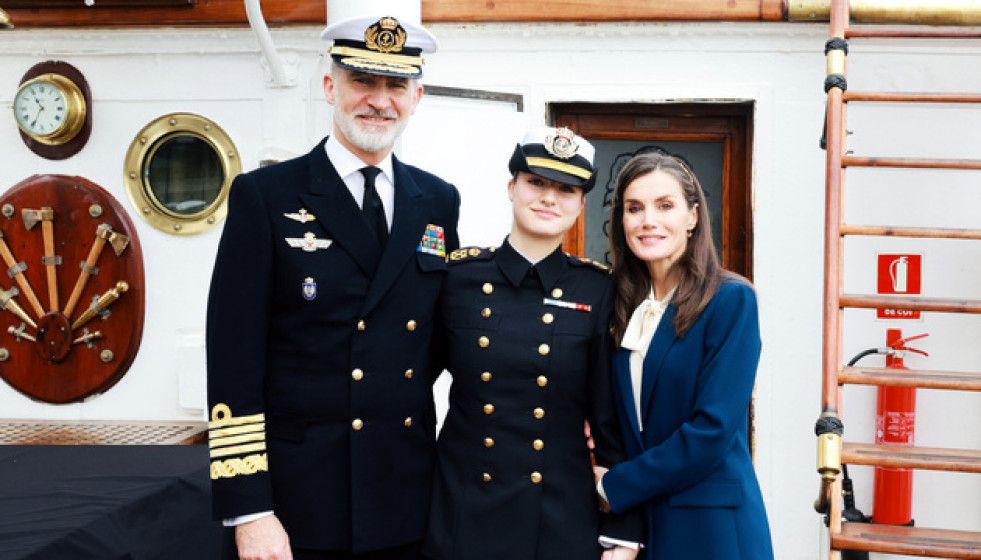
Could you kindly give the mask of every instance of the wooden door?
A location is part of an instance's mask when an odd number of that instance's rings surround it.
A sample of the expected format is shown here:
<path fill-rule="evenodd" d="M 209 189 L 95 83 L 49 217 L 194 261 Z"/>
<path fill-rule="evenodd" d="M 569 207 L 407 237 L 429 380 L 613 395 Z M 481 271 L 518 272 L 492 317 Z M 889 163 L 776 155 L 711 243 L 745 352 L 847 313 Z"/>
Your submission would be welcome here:
<path fill-rule="evenodd" d="M 752 279 L 751 156 L 753 103 L 677 103 L 625 104 L 564 103 L 550 105 L 551 121 L 556 126 L 566 126 L 592 142 L 597 149 L 598 184 L 587 198 L 587 208 L 565 239 L 563 246 L 566 251 L 608 263 L 606 247 L 609 209 L 616 174 L 630 156 L 641 151 L 661 149 L 687 158 L 705 191 L 723 266 Z"/>

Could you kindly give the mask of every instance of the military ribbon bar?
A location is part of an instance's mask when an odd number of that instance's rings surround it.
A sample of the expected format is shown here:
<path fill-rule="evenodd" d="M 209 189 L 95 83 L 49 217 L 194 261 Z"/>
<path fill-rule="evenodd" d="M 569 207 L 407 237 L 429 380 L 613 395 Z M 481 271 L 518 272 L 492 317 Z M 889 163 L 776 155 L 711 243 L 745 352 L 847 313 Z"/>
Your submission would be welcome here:
<path fill-rule="evenodd" d="M 587 304 L 582 304 L 569 302 L 553 299 L 548 298 L 544 298 L 542 302 L 546 305 L 550 305 L 565 308 L 589 312 L 591 311 L 591 306 Z"/>

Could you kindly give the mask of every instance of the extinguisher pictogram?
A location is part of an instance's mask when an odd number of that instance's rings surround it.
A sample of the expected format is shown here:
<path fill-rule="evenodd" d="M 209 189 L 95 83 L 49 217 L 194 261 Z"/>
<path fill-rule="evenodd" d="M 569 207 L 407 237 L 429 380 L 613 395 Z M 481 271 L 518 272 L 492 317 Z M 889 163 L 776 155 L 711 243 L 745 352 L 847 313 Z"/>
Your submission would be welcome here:
<path fill-rule="evenodd" d="M 908 290 L 908 278 L 909 256 L 902 256 L 892 262 L 889 270 L 894 293 L 906 293 Z"/>
<path fill-rule="evenodd" d="M 910 446 L 914 445 L 916 406 L 916 388 L 887 386 L 878 388 L 875 444 Z M 874 505 L 872 521 L 881 524 L 912 525 L 912 469 L 876 466 L 874 476 Z M 904 360 L 905 352 L 914 352 L 927 356 L 926 352 L 905 346 L 908 342 L 928 336 L 923 334 L 902 339 L 901 329 L 887 329 L 886 368 L 905 369 Z"/>

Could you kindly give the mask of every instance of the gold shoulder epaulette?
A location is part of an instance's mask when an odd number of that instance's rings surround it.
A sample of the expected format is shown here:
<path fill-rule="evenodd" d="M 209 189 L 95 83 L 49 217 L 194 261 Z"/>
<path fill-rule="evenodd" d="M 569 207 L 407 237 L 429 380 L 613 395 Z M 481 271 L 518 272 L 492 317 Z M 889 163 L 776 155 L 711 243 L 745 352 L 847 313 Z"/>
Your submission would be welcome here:
<path fill-rule="evenodd" d="M 580 257 L 566 253 L 571 263 L 580 266 L 589 267 L 605 273 L 610 273 L 610 267 L 602 263 L 586 257 Z"/>
<path fill-rule="evenodd" d="M 486 248 L 474 247 L 464 247 L 451 252 L 447 259 L 449 263 L 454 264 L 470 261 L 479 260 L 487 260 L 491 258 L 496 250 L 495 247 Z"/>

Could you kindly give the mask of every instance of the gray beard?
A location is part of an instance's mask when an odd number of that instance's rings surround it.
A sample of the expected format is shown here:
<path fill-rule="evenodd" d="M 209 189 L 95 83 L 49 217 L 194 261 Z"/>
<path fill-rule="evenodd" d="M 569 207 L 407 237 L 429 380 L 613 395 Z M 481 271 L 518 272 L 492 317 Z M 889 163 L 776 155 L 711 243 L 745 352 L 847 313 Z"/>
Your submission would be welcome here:
<path fill-rule="evenodd" d="M 389 149 L 408 124 L 406 120 L 397 121 L 394 127 L 385 132 L 376 132 L 367 130 L 358 123 L 355 116 L 339 111 L 335 111 L 334 122 L 347 140 L 357 147 L 367 152 L 378 152 Z"/>

